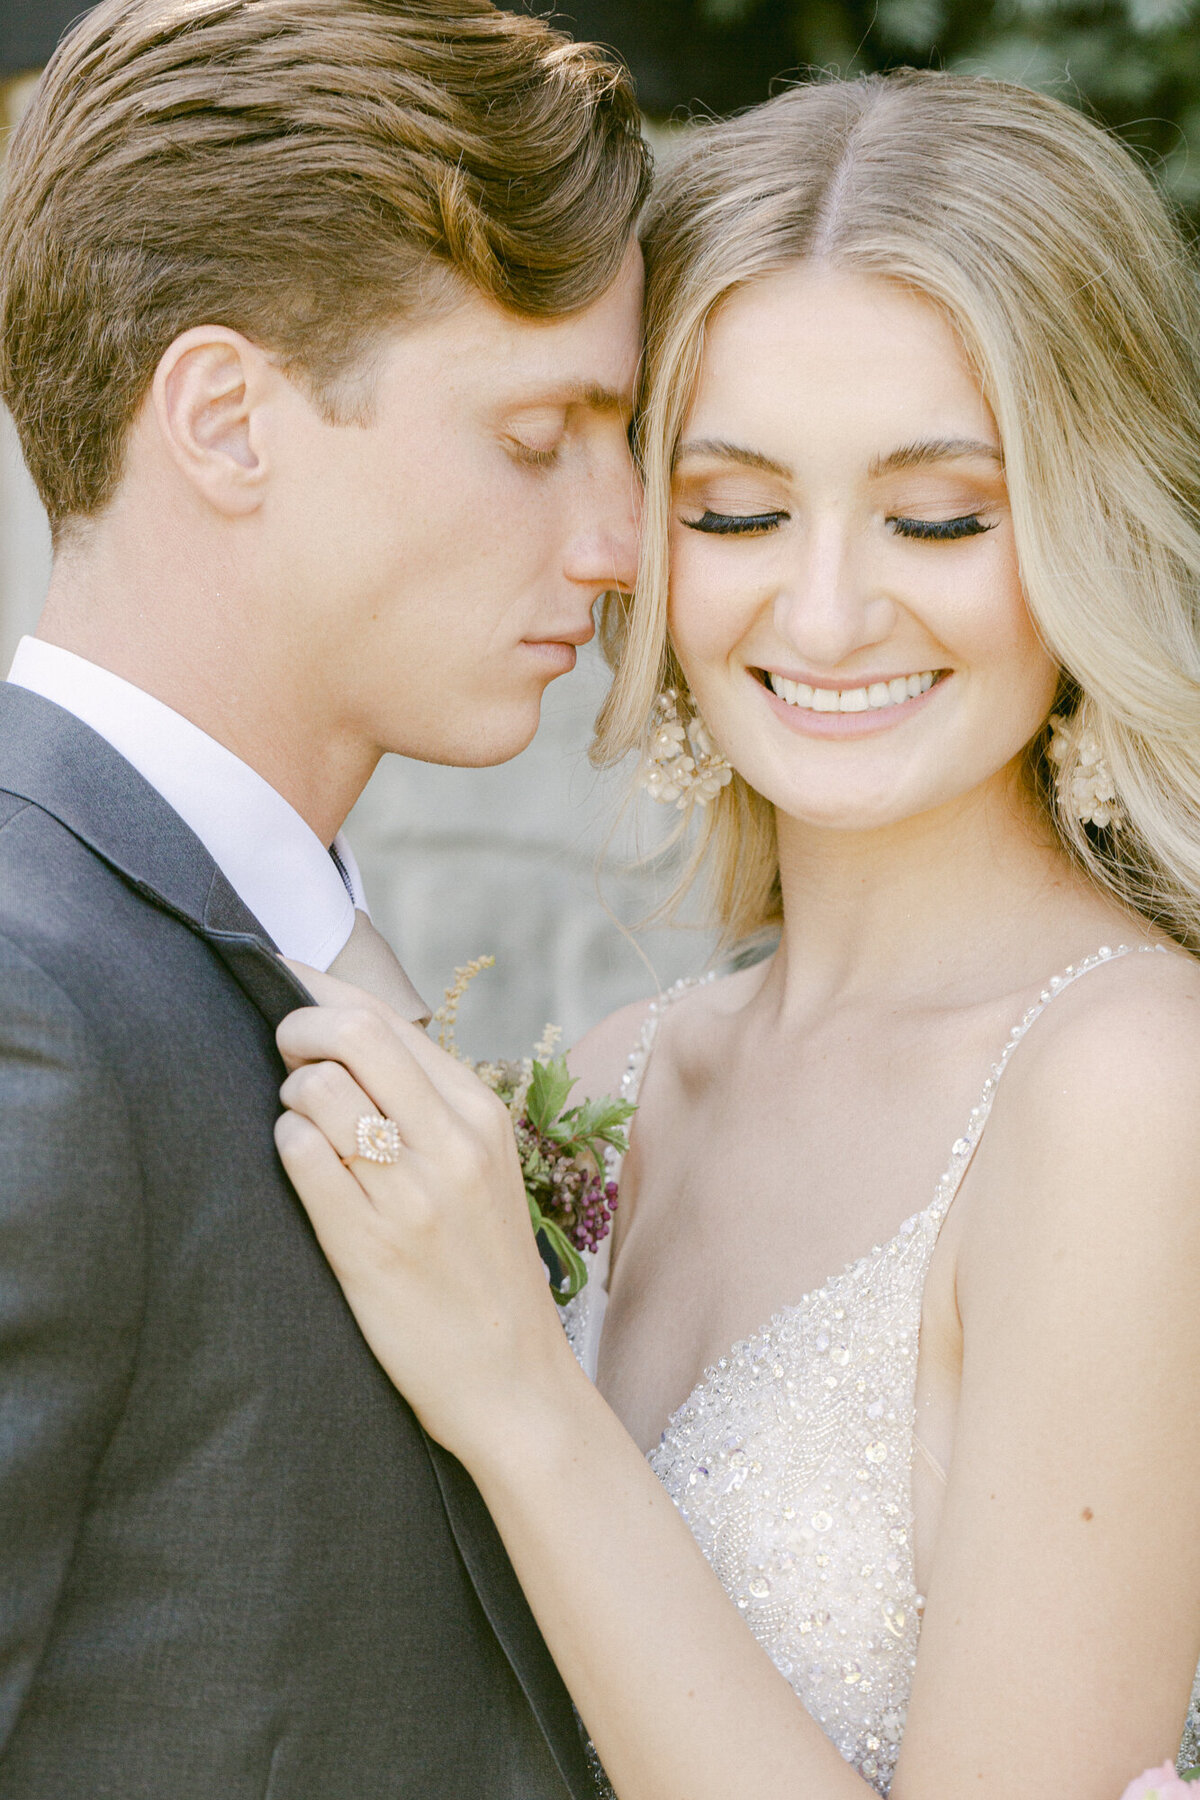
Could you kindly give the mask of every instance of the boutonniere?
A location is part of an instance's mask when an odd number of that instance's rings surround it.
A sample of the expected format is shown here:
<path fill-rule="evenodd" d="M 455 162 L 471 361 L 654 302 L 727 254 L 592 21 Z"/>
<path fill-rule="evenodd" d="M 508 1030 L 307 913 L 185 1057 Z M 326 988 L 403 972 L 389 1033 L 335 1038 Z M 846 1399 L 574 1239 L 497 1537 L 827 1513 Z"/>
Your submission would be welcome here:
<path fill-rule="evenodd" d="M 610 1154 L 621 1157 L 628 1149 L 628 1122 L 636 1109 L 632 1102 L 604 1096 L 570 1105 L 570 1095 L 576 1084 L 558 1047 L 562 1029 L 549 1024 L 530 1057 L 519 1061 L 473 1061 L 462 1056 L 454 1040 L 458 1008 L 472 980 L 496 960 L 484 955 L 460 967 L 433 1017 L 441 1047 L 469 1066 L 504 1102 L 512 1121 L 532 1224 L 548 1269 L 554 1299 L 563 1306 L 583 1289 L 588 1277 L 582 1253 L 594 1251 L 610 1231 L 618 1200 L 618 1186 L 610 1172 Z"/>

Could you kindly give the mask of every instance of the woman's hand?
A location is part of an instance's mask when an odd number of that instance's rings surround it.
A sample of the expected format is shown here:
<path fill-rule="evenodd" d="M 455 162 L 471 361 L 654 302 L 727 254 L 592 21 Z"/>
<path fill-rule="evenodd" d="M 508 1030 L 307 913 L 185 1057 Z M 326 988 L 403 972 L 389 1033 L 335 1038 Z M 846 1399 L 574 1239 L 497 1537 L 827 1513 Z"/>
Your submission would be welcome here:
<path fill-rule="evenodd" d="M 285 1107 L 275 1131 L 279 1155 L 369 1344 L 432 1435 L 465 1460 L 518 1403 L 527 1404 L 576 1371 L 536 1247 L 509 1116 L 501 1101 L 469 1071 L 376 999 L 332 978 L 302 969 L 302 978 L 321 1004 L 289 1014 L 277 1031 L 277 1043 L 290 1072 L 280 1091 Z M 356 1156 L 356 1126 L 363 1114 L 392 1119 L 399 1132 L 398 1161 L 382 1165 Z"/>

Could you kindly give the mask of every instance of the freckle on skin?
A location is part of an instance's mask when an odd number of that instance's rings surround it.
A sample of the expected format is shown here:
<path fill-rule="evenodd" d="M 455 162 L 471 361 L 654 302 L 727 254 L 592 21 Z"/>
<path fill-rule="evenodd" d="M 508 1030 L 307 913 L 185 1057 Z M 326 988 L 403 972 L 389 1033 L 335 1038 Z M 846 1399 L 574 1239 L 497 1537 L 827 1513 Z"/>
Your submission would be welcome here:
<path fill-rule="evenodd" d="M 1084 1521 L 1091 1521 L 1094 1516 L 1093 1511 L 1090 1507 L 1086 1507 L 1082 1510 L 1081 1517 Z"/>

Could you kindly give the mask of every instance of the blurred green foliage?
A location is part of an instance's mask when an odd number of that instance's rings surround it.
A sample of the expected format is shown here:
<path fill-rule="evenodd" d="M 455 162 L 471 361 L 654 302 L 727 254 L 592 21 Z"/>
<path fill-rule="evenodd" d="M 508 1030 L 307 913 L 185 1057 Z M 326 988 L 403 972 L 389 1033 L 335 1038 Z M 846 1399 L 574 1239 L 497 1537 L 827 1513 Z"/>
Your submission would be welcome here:
<path fill-rule="evenodd" d="M 577 35 L 609 42 L 625 57 L 634 71 L 646 111 L 658 120 L 700 108 L 722 114 L 766 97 L 774 80 L 822 70 L 845 76 L 910 64 L 988 73 L 1037 86 L 1088 108 L 1145 156 L 1177 203 L 1200 225 L 1200 0 L 503 0 L 556 18 Z"/>
<path fill-rule="evenodd" d="M 849 74 L 907 64 L 940 66 L 990 74 L 1038 86 L 1089 108 L 1150 159 L 1177 204 L 1200 221 L 1200 3 L 1196 0 L 789 0 L 785 1 L 797 65 Z M 755 32 L 778 7 L 775 0 L 697 0 L 700 19 L 718 34 Z"/>

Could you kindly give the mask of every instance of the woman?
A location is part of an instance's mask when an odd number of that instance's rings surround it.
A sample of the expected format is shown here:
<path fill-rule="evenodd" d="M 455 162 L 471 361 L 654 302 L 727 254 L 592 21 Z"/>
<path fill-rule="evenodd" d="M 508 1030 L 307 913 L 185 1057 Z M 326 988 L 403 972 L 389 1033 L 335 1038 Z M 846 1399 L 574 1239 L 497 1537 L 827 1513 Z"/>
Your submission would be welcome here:
<path fill-rule="evenodd" d="M 618 677 L 601 723 L 601 754 L 619 756 L 650 729 L 649 784 L 666 798 L 712 797 L 702 834 L 729 943 L 778 926 L 779 946 L 765 962 L 610 1018 L 576 1053 L 586 1088 L 640 1090 L 611 1269 L 597 1268 L 574 1335 L 592 1360 L 608 1286 L 596 1390 L 569 1354 L 534 1251 L 504 1114 L 414 1031 L 339 994 L 286 1022 L 281 1154 L 379 1360 L 428 1426 L 473 1473 L 620 1800 L 781 1796 L 1104 1800 L 1178 1746 L 1200 1645 L 1200 969 L 1200 311 L 1188 258 L 1148 180 L 1121 148 L 1065 105 L 1014 87 L 938 74 L 803 87 L 695 136 L 646 227 L 648 346 L 642 429 L 647 544 L 638 598 L 607 621 Z M 387 1168 L 354 1158 L 356 1119 L 376 1110 L 397 1120 L 402 1147 Z"/>

